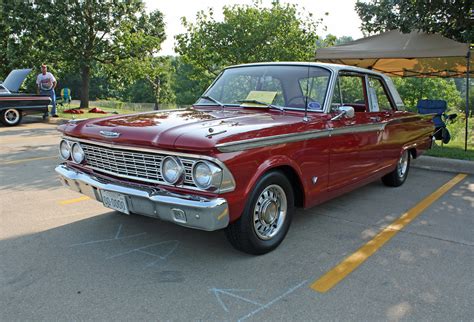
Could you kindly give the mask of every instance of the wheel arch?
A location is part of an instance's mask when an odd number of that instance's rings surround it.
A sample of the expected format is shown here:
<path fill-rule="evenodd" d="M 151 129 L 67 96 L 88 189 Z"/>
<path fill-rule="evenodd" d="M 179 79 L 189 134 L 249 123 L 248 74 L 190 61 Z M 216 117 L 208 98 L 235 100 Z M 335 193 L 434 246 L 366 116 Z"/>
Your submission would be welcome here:
<path fill-rule="evenodd" d="M 264 174 L 272 171 L 279 171 L 283 173 L 287 178 L 290 182 L 293 189 L 294 198 L 294 202 L 296 207 L 304 207 L 304 189 L 302 184 L 301 179 L 295 169 L 288 165 L 280 165 L 282 166 L 277 166 L 273 168 L 268 169 Z"/>
<path fill-rule="evenodd" d="M 293 189 L 295 206 L 298 207 L 304 207 L 305 196 L 303 183 L 302 178 L 302 174 L 299 168 L 295 162 L 289 158 L 285 156 L 276 156 L 264 162 L 260 165 L 253 178 L 249 183 L 246 189 L 246 195 L 248 195 L 252 190 L 261 178 L 266 174 L 272 171 L 279 171 L 283 173 L 289 181 Z"/>

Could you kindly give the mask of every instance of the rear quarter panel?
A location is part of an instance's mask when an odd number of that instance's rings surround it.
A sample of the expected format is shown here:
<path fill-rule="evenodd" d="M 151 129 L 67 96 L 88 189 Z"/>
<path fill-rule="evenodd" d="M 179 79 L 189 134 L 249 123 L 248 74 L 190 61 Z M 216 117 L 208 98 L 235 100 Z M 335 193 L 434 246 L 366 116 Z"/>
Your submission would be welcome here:
<path fill-rule="evenodd" d="M 431 139 L 434 129 L 434 125 L 430 116 L 421 115 L 413 113 L 399 111 L 401 112 L 395 112 L 392 118 L 385 127 L 383 135 L 383 144 L 384 148 L 383 155 L 383 160 L 384 165 L 394 166 L 399 158 L 402 151 L 406 149 L 415 149 L 416 153 L 416 156 L 420 155 L 431 146 Z"/>

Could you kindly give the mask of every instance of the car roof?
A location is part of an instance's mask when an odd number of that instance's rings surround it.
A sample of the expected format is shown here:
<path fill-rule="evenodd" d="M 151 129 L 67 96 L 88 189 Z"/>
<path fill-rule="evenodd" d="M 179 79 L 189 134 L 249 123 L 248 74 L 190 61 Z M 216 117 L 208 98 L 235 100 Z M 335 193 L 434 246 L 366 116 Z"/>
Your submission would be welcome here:
<path fill-rule="evenodd" d="M 382 73 L 371 70 L 358 67 L 339 64 L 326 63 L 314 62 L 262 62 L 260 63 L 254 63 L 242 64 L 230 66 L 224 69 L 236 68 L 250 66 L 273 66 L 277 65 L 286 66 L 305 66 L 320 67 L 325 68 L 331 70 L 335 74 L 342 70 L 362 73 L 374 75 L 378 76 L 384 79 L 394 99 L 395 103 L 399 109 L 404 109 L 404 104 L 392 81 L 390 77 Z"/>
<path fill-rule="evenodd" d="M 364 73 L 368 73 L 382 77 L 387 79 L 387 76 L 381 73 L 371 70 L 353 66 L 338 64 L 327 63 L 313 62 L 262 62 L 258 63 L 251 63 L 235 65 L 229 66 L 224 69 L 243 67 L 250 66 L 263 66 L 267 65 L 269 66 L 273 65 L 292 66 L 304 66 L 321 67 L 329 69 L 336 73 L 341 70 L 359 72 Z"/>

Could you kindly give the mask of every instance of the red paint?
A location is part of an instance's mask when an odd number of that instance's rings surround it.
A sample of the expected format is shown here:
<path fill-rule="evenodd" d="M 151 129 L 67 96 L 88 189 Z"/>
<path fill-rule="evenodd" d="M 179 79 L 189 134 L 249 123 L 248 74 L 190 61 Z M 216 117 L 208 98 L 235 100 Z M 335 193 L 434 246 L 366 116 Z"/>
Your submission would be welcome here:
<path fill-rule="evenodd" d="M 178 151 L 214 157 L 224 162 L 233 175 L 236 182 L 236 189 L 232 192 L 221 194 L 229 202 L 231 221 L 236 220 L 241 214 L 249 195 L 258 179 L 266 172 L 281 167 L 292 168 L 303 188 L 303 207 L 310 207 L 372 181 L 393 170 L 403 148 L 416 145 L 416 152 L 419 154 L 429 147 L 433 126 L 429 118 L 408 112 L 378 113 L 357 113 L 353 119 L 329 121 L 336 114 L 309 113 L 309 122 L 303 122 L 304 112 L 281 112 L 272 110 L 258 109 L 207 107 L 196 107 L 190 109 L 172 112 L 152 112 L 126 116 L 122 115 L 84 121 L 76 124 L 66 124 L 59 127 L 60 131 L 69 136 L 136 147 L 156 148 L 161 150 Z M 359 125 L 374 124 L 369 116 L 378 116 L 382 122 L 389 122 L 382 132 L 347 133 L 334 136 L 268 146 L 235 152 L 221 152 L 215 148 L 217 144 L 277 135 L 319 130 L 335 129 Z M 103 130 L 122 133 L 117 139 L 106 139 L 98 133 Z M 211 197 L 215 194 L 163 187 L 169 190 L 196 194 Z M 208 138 L 209 128 L 213 128 L 213 133 L 224 132 Z M 313 177 L 317 177 L 317 184 L 312 183 Z"/>

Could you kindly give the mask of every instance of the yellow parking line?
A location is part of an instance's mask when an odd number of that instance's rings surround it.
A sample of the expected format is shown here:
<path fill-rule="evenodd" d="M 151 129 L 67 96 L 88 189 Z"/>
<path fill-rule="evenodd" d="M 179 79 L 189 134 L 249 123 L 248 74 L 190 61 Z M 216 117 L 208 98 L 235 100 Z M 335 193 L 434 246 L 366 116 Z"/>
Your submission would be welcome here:
<path fill-rule="evenodd" d="M 46 157 L 40 157 L 24 159 L 10 161 L 2 162 L 0 164 L 6 165 L 9 164 L 16 164 L 25 162 L 41 160 L 52 159 L 57 158 L 57 156 L 50 156 Z"/>
<path fill-rule="evenodd" d="M 315 291 L 324 293 L 330 290 L 365 261 L 393 237 L 433 203 L 466 177 L 466 174 L 459 174 L 449 181 L 408 211 L 385 228 L 381 232 L 351 255 L 346 258 L 336 266 L 316 281 L 310 287 Z"/>
<path fill-rule="evenodd" d="M 83 201 L 91 199 L 89 198 L 91 197 L 83 196 L 78 198 L 66 200 L 58 202 L 61 205 L 66 205 L 74 203 Z"/>

